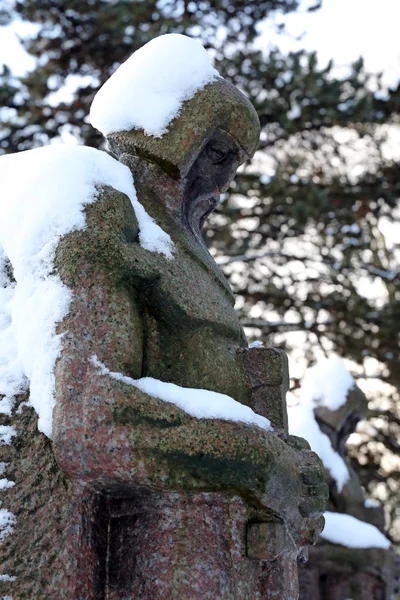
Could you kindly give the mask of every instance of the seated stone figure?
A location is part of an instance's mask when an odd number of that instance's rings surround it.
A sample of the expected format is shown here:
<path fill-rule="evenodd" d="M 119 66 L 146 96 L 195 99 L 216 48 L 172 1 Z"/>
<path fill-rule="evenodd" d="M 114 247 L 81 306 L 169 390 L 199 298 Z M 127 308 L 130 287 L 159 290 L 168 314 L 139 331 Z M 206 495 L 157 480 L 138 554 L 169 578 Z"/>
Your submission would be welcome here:
<path fill-rule="evenodd" d="M 141 247 L 139 222 L 128 196 L 109 186 L 100 187 L 97 200 L 85 208 L 86 228 L 66 235 L 57 246 L 55 269 L 73 294 L 69 313 L 57 327 L 64 345 L 55 370 L 55 405 L 52 449 L 61 475 L 48 502 L 59 508 L 48 512 L 55 539 L 47 544 L 55 558 L 46 572 L 46 581 L 29 588 L 36 598 L 105 599 L 217 599 L 297 598 L 297 562 L 307 544 L 314 542 L 323 525 L 322 513 L 327 496 L 320 461 L 303 440 L 288 435 L 284 398 L 287 374 L 284 354 L 267 348 L 249 348 L 242 328 L 234 310 L 234 299 L 229 285 L 202 242 L 201 227 L 232 180 L 238 166 L 254 154 L 259 140 L 259 122 L 254 108 L 237 89 L 222 79 L 215 79 L 184 103 L 178 117 L 161 137 L 148 136 L 141 129 L 113 132 L 107 136 L 110 149 L 131 170 L 140 203 L 172 240 L 170 256 Z M 190 387 L 226 394 L 271 420 L 274 430 L 232 420 L 197 418 L 138 384 L 145 378 L 177 384 L 182 395 Z"/>
<path fill-rule="evenodd" d="M 368 547 L 346 547 L 346 539 L 335 543 L 321 537 L 316 546 L 310 549 L 308 562 L 299 570 L 300 588 L 300 600 L 312 598 L 316 600 L 339 600 L 350 597 L 354 600 L 373 600 L 377 598 L 397 598 L 396 584 L 399 574 L 398 560 L 392 549 L 372 544 Z M 338 490 L 337 482 L 327 472 L 327 480 L 331 491 L 327 510 L 338 513 L 340 517 L 349 515 L 358 519 L 361 524 L 372 524 L 385 534 L 385 522 L 383 506 L 373 501 L 366 501 L 365 493 L 357 473 L 352 467 L 346 452 L 345 444 L 349 436 L 354 432 L 359 421 L 367 416 L 368 410 L 367 399 L 361 389 L 354 385 L 347 393 L 345 401 L 335 411 L 322 404 L 314 408 L 316 419 L 321 431 L 328 436 L 333 448 L 345 461 L 349 476 L 342 489 Z M 353 534 L 356 543 L 361 536 L 360 530 Z"/>

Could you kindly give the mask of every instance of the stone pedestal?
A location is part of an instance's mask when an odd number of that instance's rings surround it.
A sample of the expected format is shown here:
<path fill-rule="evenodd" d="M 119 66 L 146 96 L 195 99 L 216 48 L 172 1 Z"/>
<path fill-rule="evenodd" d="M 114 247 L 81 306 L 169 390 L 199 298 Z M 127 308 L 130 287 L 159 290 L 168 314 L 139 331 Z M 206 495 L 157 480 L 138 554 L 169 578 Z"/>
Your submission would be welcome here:
<path fill-rule="evenodd" d="M 244 600 L 251 598 L 255 600 L 272 598 L 291 599 L 296 597 L 297 576 L 296 569 L 296 556 L 292 556 L 282 547 L 280 557 L 275 556 L 265 561 L 253 555 L 252 541 L 246 536 L 249 509 L 241 498 L 212 493 L 190 494 L 185 496 L 175 493 L 158 494 L 142 492 L 139 497 L 127 499 L 112 499 L 107 501 L 108 517 L 108 529 L 107 550 L 104 554 L 104 567 L 100 570 L 104 575 L 105 598 L 112 600 L 126 600 L 134 597 L 145 600 L 168 599 L 214 600 L 218 598 Z M 275 583 L 278 578 L 282 583 L 279 595 Z M 269 540 L 264 540 L 266 547 Z"/>
<path fill-rule="evenodd" d="M 179 599 L 298 600 L 297 560 L 305 544 L 318 534 L 320 507 L 312 504 L 312 491 L 298 486 L 302 478 L 319 490 L 318 463 L 301 440 L 289 437 L 290 447 L 273 434 L 265 451 L 270 455 L 264 469 L 254 454 L 254 467 L 241 461 L 253 452 L 237 454 L 236 464 L 227 449 L 225 477 L 221 460 L 207 464 L 207 450 L 174 466 L 181 478 L 174 486 L 165 470 L 158 480 L 153 473 L 154 486 L 113 483 L 111 473 L 104 464 L 102 468 L 107 477 L 91 482 L 83 477 L 77 484 L 65 478 L 55 462 L 51 445 L 45 436 L 37 431 L 37 418 L 32 408 L 17 406 L 8 421 L 14 424 L 17 433 L 11 445 L 1 448 L 0 459 L 10 463 L 6 475 L 17 484 L 2 493 L 3 506 L 12 510 L 16 517 L 15 530 L 2 544 L 2 574 L 11 577 L 0 581 L 0 594 L 20 599 L 47 600 L 54 597 L 58 600 L 159 600 Z M 316 474 L 312 482 L 306 477 L 296 479 L 296 470 Z M 275 373 L 274 381 L 279 388 L 287 375 Z M 162 480 L 175 490 L 162 489 Z M 280 355 L 265 349 L 265 354 Z M 239 433 L 235 425 L 231 435 Z M 309 515 L 306 519 L 297 507 Z M 211 488 L 226 488 L 216 492 Z M 240 426 L 243 433 L 250 430 Z M 255 443 L 250 435 L 248 443 Z M 200 491 L 189 491 L 197 486 Z"/>
<path fill-rule="evenodd" d="M 300 584 L 300 600 L 358 600 L 387 600 L 397 597 L 393 595 L 395 587 L 394 574 L 394 553 L 381 549 L 353 549 L 327 543 L 322 540 L 309 551 L 309 561 L 300 570 L 299 578 Z"/>

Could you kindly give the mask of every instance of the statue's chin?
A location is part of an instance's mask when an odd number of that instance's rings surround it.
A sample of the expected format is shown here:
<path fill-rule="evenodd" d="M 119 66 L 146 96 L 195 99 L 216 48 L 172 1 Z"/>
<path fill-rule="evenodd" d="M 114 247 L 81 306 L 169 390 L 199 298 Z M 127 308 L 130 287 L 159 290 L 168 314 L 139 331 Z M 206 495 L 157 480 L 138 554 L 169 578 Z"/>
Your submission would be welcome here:
<path fill-rule="evenodd" d="M 205 222 L 208 217 L 213 211 L 219 203 L 220 198 L 219 194 L 215 194 L 215 195 L 199 198 L 192 203 L 188 216 L 187 224 L 194 235 L 203 242 L 202 234 L 201 232 Z"/>

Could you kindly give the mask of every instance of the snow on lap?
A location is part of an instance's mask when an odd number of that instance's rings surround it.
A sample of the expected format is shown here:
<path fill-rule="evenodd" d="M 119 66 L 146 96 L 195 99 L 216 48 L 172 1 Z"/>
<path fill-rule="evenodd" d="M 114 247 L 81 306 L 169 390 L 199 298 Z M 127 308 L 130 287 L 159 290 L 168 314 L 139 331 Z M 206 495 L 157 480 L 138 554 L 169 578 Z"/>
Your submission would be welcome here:
<path fill-rule="evenodd" d="M 98 369 L 100 374 L 104 376 L 109 376 L 128 385 L 134 386 L 151 396 L 173 404 L 192 416 L 202 419 L 218 419 L 241 422 L 251 425 L 255 425 L 267 431 L 273 431 L 271 423 L 268 419 L 256 413 L 249 407 L 240 403 L 227 395 L 203 389 L 185 388 L 172 383 L 162 381 L 148 377 L 135 380 L 120 373 L 111 371 L 94 355 L 91 360 L 92 364 Z"/>

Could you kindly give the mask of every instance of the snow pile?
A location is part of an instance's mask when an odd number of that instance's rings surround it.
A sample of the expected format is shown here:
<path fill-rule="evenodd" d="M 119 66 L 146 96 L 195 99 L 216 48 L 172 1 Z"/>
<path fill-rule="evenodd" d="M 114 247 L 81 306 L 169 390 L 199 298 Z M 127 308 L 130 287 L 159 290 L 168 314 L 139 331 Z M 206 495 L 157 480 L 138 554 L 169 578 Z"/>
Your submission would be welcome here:
<path fill-rule="evenodd" d="M 391 543 L 382 532 L 373 525 L 360 520 L 350 515 L 328 511 L 324 513 L 325 521 L 325 527 L 320 536 L 330 542 L 353 548 L 382 548 L 386 549 L 390 547 Z"/>
<path fill-rule="evenodd" d="M 306 439 L 314 452 L 318 454 L 326 468 L 336 482 L 339 493 L 349 478 L 349 472 L 346 464 L 342 457 L 334 450 L 328 436 L 321 431 L 315 419 L 314 408 L 322 405 L 333 411 L 338 409 L 345 403 L 349 390 L 355 386 L 353 378 L 346 368 L 342 359 L 333 356 L 318 363 L 307 371 L 301 383 L 299 403 L 293 406 L 288 406 L 289 427 L 290 433 Z"/>
<path fill-rule="evenodd" d="M 14 427 L 12 426 L 5 426 L 1 425 L 0 428 L 0 447 L 2 446 L 11 444 L 12 439 L 16 436 L 16 431 Z"/>
<path fill-rule="evenodd" d="M 151 396 L 173 404 L 192 416 L 201 419 L 218 419 L 241 422 L 252 425 L 256 425 L 264 430 L 272 431 L 273 429 L 268 419 L 255 413 L 251 408 L 240 403 L 227 395 L 203 389 L 184 388 L 174 384 L 148 377 L 135 380 L 120 373 L 111 371 L 94 355 L 91 360 L 92 364 L 96 367 L 103 376 L 109 376 L 128 385 L 136 387 Z"/>
<path fill-rule="evenodd" d="M 220 76 L 213 67 L 207 53 L 200 43 L 186 36 L 179 34 L 166 34 L 152 40 L 135 52 L 126 62 L 122 64 L 105 84 L 100 88 L 93 101 L 90 113 L 91 123 L 105 135 L 115 132 L 136 129 L 143 129 L 147 135 L 159 137 L 165 133 L 172 120 L 179 115 L 183 102 L 193 97 L 195 93 Z"/>
<path fill-rule="evenodd" d="M 11 488 L 15 486 L 15 482 L 9 480 L 5 478 L 1 478 L 3 479 L 0 479 L 0 490 L 3 490 Z"/>
<path fill-rule="evenodd" d="M 364 506 L 367 508 L 377 508 L 381 507 L 381 503 L 375 499 L 371 498 L 367 498 L 364 502 Z"/>
<path fill-rule="evenodd" d="M 16 522 L 15 516 L 11 512 L 4 508 L 0 508 L 0 542 L 10 535 L 14 530 L 14 526 Z"/>
<path fill-rule="evenodd" d="M 39 430 L 51 437 L 54 382 L 54 366 L 61 349 L 61 337 L 55 334 L 56 323 L 66 317 L 71 299 L 71 292 L 53 272 L 54 255 L 58 242 L 63 235 L 85 227 L 84 206 L 97 198 L 97 186 L 108 185 L 126 194 L 132 202 L 140 227 L 140 243 L 146 249 L 164 254 L 168 258 L 172 258 L 173 245 L 170 238 L 151 218 L 137 200 L 131 173 L 128 168 L 103 152 L 87 147 L 51 146 L 0 158 L 0 178 L 2 189 L 0 196 L 0 240 L 2 267 L 0 295 L 0 393 L 9 398 L 23 388 L 27 377 L 30 383 L 30 402 L 39 415 Z M 5 271 L 5 255 L 10 260 L 16 284 L 7 279 Z"/>
<path fill-rule="evenodd" d="M 301 383 L 301 391 L 302 401 L 312 402 L 316 405 L 322 405 L 333 411 L 337 410 L 345 403 L 349 391 L 354 387 L 355 383 L 352 376 L 346 368 L 343 360 L 336 356 L 332 356 L 327 359 L 322 360 L 312 367 L 308 369 Z"/>

